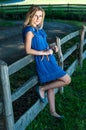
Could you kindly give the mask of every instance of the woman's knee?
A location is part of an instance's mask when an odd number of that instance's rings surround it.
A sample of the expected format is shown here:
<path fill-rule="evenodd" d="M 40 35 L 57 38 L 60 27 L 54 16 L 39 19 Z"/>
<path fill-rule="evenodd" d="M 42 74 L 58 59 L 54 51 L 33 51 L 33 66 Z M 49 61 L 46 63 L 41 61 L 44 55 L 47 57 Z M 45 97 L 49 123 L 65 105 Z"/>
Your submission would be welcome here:
<path fill-rule="evenodd" d="M 65 81 L 66 85 L 67 85 L 71 83 L 71 78 L 68 74 Z"/>
<path fill-rule="evenodd" d="M 50 93 L 54 92 L 54 88 L 53 90 L 52 88 L 47 91 L 49 93 Z"/>
<path fill-rule="evenodd" d="M 67 73 L 65 76 L 60 79 L 66 84 L 64 85 L 66 85 L 70 84 L 71 80 L 71 78 Z"/>

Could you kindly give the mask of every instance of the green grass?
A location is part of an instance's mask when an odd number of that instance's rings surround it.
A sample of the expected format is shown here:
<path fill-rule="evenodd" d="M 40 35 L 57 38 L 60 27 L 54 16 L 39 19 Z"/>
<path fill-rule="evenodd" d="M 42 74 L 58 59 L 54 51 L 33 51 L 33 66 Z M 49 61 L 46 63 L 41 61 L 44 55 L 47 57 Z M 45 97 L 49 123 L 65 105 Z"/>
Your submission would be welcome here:
<path fill-rule="evenodd" d="M 67 24 L 76 26 L 78 28 L 82 28 L 84 24 L 85 27 L 86 26 L 86 22 L 85 21 L 81 21 L 71 20 L 67 20 L 63 19 L 65 20 L 59 19 L 52 19 L 52 22 L 57 22 L 58 24 L 58 22 Z M 48 20 L 45 16 L 45 21 L 50 22 L 51 22 L 51 19 L 49 17 Z"/>
<path fill-rule="evenodd" d="M 57 19 L 52 19 L 52 23 L 53 21 L 57 22 L 55 21 L 64 23 L 74 25 L 80 28 L 81 27 L 84 25 L 86 26 L 86 22 L 82 22 L 73 20 L 63 20 L 59 19 L 55 20 Z M 11 21 L 13 20 L 6 20 L 2 19 L 4 20 L 0 20 L 0 26 L 10 26 L 15 25 L 15 22 L 16 20 Z M 48 22 L 49 21 L 50 23 L 51 19 L 46 19 L 44 20 Z"/>
<path fill-rule="evenodd" d="M 14 22 L 9 20 L 0 20 L 0 26 L 2 26 L 7 27 L 5 26 L 9 27 L 7 26 L 13 26 L 14 24 Z"/>
<path fill-rule="evenodd" d="M 56 21 L 65 23 L 69 24 L 74 25 L 78 27 L 82 27 L 84 24 L 86 27 L 86 22 L 82 21 L 82 22 L 74 20 L 61 20 L 59 19 Z"/>
<path fill-rule="evenodd" d="M 64 89 L 64 94 L 60 95 L 61 94 L 56 94 L 56 109 L 59 113 L 64 115 L 65 117 L 66 118 L 62 121 L 59 121 L 51 117 L 49 113 L 49 109 L 48 105 L 46 106 L 44 110 L 39 113 L 39 114 L 35 119 L 26 129 L 27 130 L 77 130 L 86 130 L 86 60 L 84 60 L 84 65 L 82 69 L 78 68 L 77 69 L 72 76 L 72 80 L 71 84 Z"/>
<path fill-rule="evenodd" d="M 23 2 L 20 3 L 31 4 L 69 4 L 67 3 L 72 4 L 86 4 L 86 0 L 81 1 L 79 0 L 75 0 L 77 1 L 73 0 L 62 0 L 64 1 L 58 0 L 46 0 L 48 1 L 44 0 L 26 0 Z"/>

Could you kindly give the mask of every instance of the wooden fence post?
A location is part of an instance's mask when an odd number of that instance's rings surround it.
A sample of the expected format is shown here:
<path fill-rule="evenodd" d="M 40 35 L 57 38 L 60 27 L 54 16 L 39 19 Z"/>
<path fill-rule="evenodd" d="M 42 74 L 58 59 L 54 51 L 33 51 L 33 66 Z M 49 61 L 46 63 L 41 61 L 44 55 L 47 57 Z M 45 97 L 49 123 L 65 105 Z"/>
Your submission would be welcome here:
<path fill-rule="evenodd" d="M 15 130 L 14 127 L 14 122 L 13 111 L 12 104 L 11 95 L 10 84 L 9 80 L 8 67 L 6 63 L 4 61 L 0 61 L 1 76 L 2 87 L 3 95 L 4 109 L 4 114 L 6 126 L 6 130 Z"/>
<path fill-rule="evenodd" d="M 5 124 L 4 126 L 5 122 L 3 115 L 3 111 L 4 113 L 3 108 L 3 102 L 2 95 L 3 97 L 2 90 L 1 79 L 1 75 L 0 76 L 0 130 L 5 130 Z M 0 75 L 1 73 L 1 71 L 0 69 Z"/>
<path fill-rule="evenodd" d="M 3 111 L 2 106 L 3 106 L 2 99 L 2 93 L 1 80 L 1 76 L 0 79 L 0 116 L 2 113 L 2 109 Z"/>
<path fill-rule="evenodd" d="M 60 38 L 56 37 L 56 44 L 58 47 L 58 63 L 61 67 L 63 70 L 63 57 L 62 53 L 61 46 Z M 59 89 L 61 94 L 62 92 L 63 94 L 63 87 L 62 87 Z"/>
<path fill-rule="evenodd" d="M 83 60 L 82 56 L 83 52 L 83 46 L 85 33 L 85 28 L 84 25 L 80 33 L 81 37 L 79 47 L 79 58 L 78 59 L 80 67 L 82 68 L 83 64 Z"/>

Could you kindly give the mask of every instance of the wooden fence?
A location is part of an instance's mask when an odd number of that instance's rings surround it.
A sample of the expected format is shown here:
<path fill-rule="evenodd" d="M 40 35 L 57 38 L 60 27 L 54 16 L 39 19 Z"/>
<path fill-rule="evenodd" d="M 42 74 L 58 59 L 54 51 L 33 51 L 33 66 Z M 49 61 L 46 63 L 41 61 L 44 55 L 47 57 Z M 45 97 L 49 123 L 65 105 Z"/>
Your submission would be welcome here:
<path fill-rule="evenodd" d="M 29 55 L 27 55 L 27 56 L 8 66 L 4 61 L 0 61 L 0 76 L 2 84 L 3 97 L 4 117 L 6 121 L 5 123 L 6 127 L 5 130 L 24 130 L 29 123 L 33 120 L 46 105 L 47 103 L 48 101 L 46 96 L 46 98 L 47 102 L 45 103 L 41 103 L 40 100 L 36 100 L 38 101 L 30 108 L 15 122 L 14 121 L 14 116 L 12 102 L 18 99 L 26 92 L 31 88 L 37 84 L 38 82 L 37 76 L 32 77 L 20 87 L 17 91 L 12 94 L 11 95 L 10 83 L 9 76 L 16 72 L 20 70 L 24 67 L 29 64 L 34 60 L 33 56 Z M 72 75 L 78 65 L 79 64 L 82 68 L 83 62 L 83 61 L 86 57 L 86 50 L 83 51 L 83 48 L 86 43 L 86 39 L 83 37 L 85 37 L 86 27 L 82 27 L 84 28 L 80 30 L 72 33 L 68 35 L 61 39 L 60 40 L 57 36 L 56 41 L 56 42 L 51 44 L 51 45 L 56 44 L 58 46 L 59 50 L 57 54 L 58 54 L 59 65 L 60 64 L 63 68 L 63 62 L 76 50 L 78 50 L 77 60 L 76 58 L 71 65 L 70 65 L 66 71 L 69 75 Z M 78 36 L 80 37 L 80 41 L 78 43 L 74 43 L 74 45 L 70 48 L 68 49 L 64 55 L 62 55 L 61 46 L 65 44 L 70 40 Z M 60 91 L 63 92 L 63 88 L 62 87 Z M 56 89 L 56 93 L 58 90 L 59 89 Z"/>
<path fill-rule="evenodd" d="M 85 21 L 86 19 L 85 17 L 86 13 L 86 5 L 81 5 L 75 4 L 77 5 L 73 4 L 58 4 L 56 5 L 40 5 L 46 12 L 46 18 L 51 18 L 56 19 L 58 17 L 60 19 L 68 19 L 77 20 L 82 21 L 80 20 Z M 31 5 L 7 5 L 1 4 L 0 7 L 0 17 L 3 19 L 7 19 L 11 20 L 13 19 L 20 20 L 24 18 L 25 17 L 28 10 Z"/>
<path fill-rule="evenodd" d="M 39 5 L 46 10 L 56 11 L 60 11 L 69 12 L 69 11 L 76 12 L 82 12 L 80 11 L 85 12 L 86 12 L 86 5 L 84 4 L 79 5 L 81 4 L 61 4 L 49 5 L 51 4 L 48 5 L 44 4 L 46 5 L 41 4 L 43 5 Z M 6 13 L 10 12 L 8 13 L 13 12 L 18 12 L 16 13 L 21 12 L 27 12 L 29 8 L 31 5 L 30 4 L 26 5 L 16 5 L 18 4 L 14 5 L 9 5 L 1 4 L 0 7 L 0 12 L 3 13 L 1 12 L 5 13 L 6 11 Z"/>

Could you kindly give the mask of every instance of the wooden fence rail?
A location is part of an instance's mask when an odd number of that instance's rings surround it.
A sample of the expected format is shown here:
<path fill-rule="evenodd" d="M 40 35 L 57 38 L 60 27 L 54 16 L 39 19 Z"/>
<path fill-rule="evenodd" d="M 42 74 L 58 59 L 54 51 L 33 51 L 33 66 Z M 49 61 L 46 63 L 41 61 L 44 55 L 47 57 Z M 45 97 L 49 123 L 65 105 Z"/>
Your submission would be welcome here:
<path fill-rule="evenodd" d="M 42 5 L 44 4 L 40 5 L 41 6 L 46 10 L 50 10 L 49 9 L 53 11 L 67 11 L 78 12 L 82 11 L 85 12 L 86 10 L 86 5 L 84 4 L 85 5 L 80 4 L 82 5 L 78 4 L 61 4 L 49 5 L 51 4 L 47 5 Z M 26 5 L 21 5 L 15 4 L 17 5 L 12 5 L 0 4 L 0 12 L 17 12 L 15 11 L 19 12 L 23 11 L 27 11 L 31 5 L 30 4 Z"/>
<path fill-rule="evenodd" d="M 4 61 L 0 61 L 0 76 L 2 85 L 4 106 L 4 117 L 6 121 L 5 126 L 6 126 L 5 130 L 24 130 L 29 123 L 38 115 L 41 110 L 45 107 L 48 101 L 46 96 L 46 98 L 47 102 L 45 103 L 41 103 L 39 99 L 31 108 L 30 108 L 15 122 L 14 123 L 14 118 L 12 102 L 18 99 L 19 98 L 26 92 L 31 88 L 37 84 L 38 82 L 37 76 L 34 76 L 32 77 L 19 88 L 14 92 L 16 93 L 11 94 L 10 83 L 9 76 L 25 67 L 27 65 L 34 61 L 34 60 L 33 56 L 29 55 L 27 55 L 27 56 L 8 66 Z M 78 64 L 82 67 L 83 63 L 83 61 L 86 57 L 86 49 L 83 53 L 83 48 L 86 43 L 86 39 L 84 38 L 86 30 L 86 27 L 83 27 L 83 29 L 72 33 L 68 35 L 61 39 L 60 40 L 57 36 L 56 41 L 56 42 L 51 44 L 55 44 L 57 45 L 59 49 L 58 54 L 57 52 L 59 64 L 63 67 L 63 63 L 74 51 L 78 49 L 79 55 L 68 68 L 67 70 L 66 70 L 69 75 L 72 75 L 76 68 Z M 61 45 L 63 45 L 70 40 L 76 37 L 77 36 L 81 37 L 79 42 L 74 44 L 71 48 L 68 49 L 64 55 L 62 54 Z M 63 88 L 61 88 L 61 92 L 63 92 Z M 55 89 L 55 92 L 59 91 L 57 90 L 59 89 Z"/>

